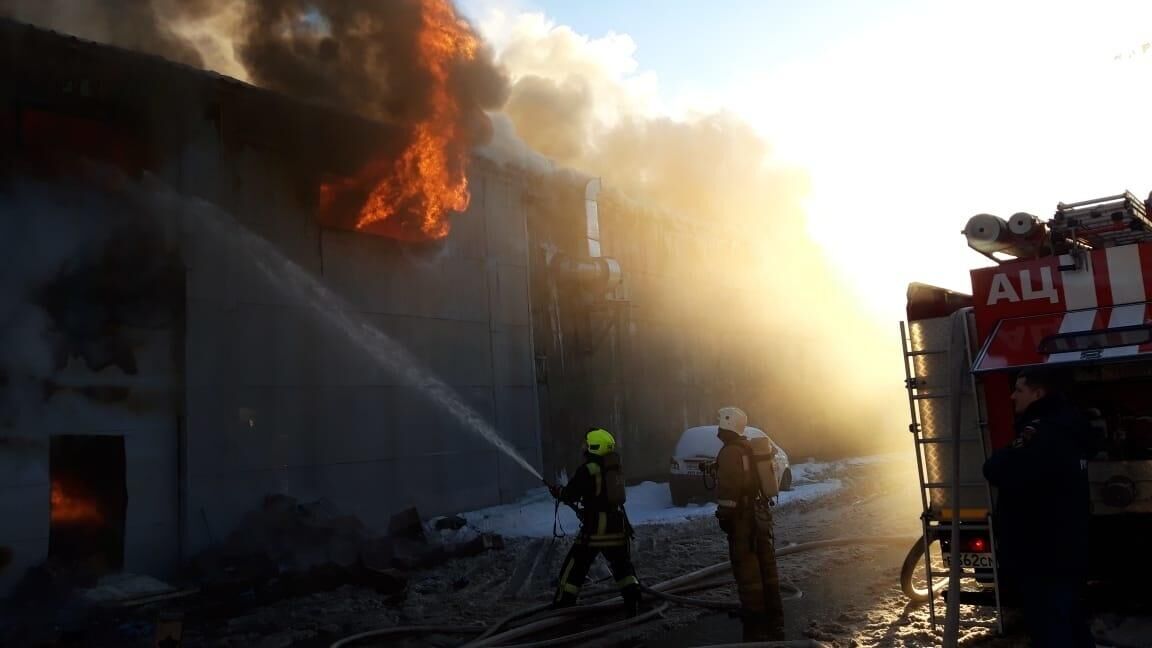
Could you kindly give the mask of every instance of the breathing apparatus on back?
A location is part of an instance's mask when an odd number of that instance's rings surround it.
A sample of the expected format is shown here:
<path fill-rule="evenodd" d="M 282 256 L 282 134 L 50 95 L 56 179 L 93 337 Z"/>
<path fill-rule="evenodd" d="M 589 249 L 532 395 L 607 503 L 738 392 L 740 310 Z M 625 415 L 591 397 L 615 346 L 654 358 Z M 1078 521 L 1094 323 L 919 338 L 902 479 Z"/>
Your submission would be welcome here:
<path fill-rule="evenodd" d="M 590 428 L 585 435 L 584 449 L 591 471 L 595 471 L 596 477 L 600 485 L 598 495 L 603 498 L 603 503 L 610 507 L 622 507 L 626 500 L 626 489 L 620 457 L 616 450 L 615 438 L 603 428 Z M 556 501 L 556 516 L 557 520 L 554 524 L 554 536 L 558 525 L 558 511 L 561 503 L 565 503 L 580 517 L 583 511 L 572 502 L 562 502 L 561 497 L 564 488 L 544 481 L 545 484 Z"/>
<path fill-rule="evenodd" d="M 718 429 L 728 430 L 743 437 L 749 460 L 745 467 L 749 472 L 744 478 L 752 480 L 761 497 L 771 500 L 779 495 L 779 483 L 775 473 L 774 460 L 776 449 L 770 439 L 760 436 L 749 438 L 745 434 L 748 422 L 747 414 L 737 407 L 723 407 L 718 412 Z M 718 462 L 713 461 L 701 466 L 706 486 L 710 491 L 714 488 L 718 470 Z"/>

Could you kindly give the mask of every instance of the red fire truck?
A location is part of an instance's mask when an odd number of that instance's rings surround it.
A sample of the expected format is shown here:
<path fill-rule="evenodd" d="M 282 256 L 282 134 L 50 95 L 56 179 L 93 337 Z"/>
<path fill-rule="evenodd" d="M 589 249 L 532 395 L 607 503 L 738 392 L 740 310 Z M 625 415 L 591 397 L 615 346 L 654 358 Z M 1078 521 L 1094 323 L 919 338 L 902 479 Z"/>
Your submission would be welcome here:
<path fill-rule="evenodd" d="M 1087 561 L 1095 578 L 1137 573 L 1152 566 L 1152 291 L 1152 196 L 1147 203 L 1129 193 L 1059 206 L 1048 222 L 1022 212 L 1006 220 L 984 213 L 971 218 L 964 230 L 969 246 L 996 264 L 971 270 L 971 296 L 921 284 L 908 286 L 907 321 L 901 325 L 911 418 L 923 498 L 923 538 L 910 551 L 900 579 L 909 598 L 932 601 L 933 623 L 937 622 L 935 593 L 946 589 L 949 561 L 959 559 L 966 577 L 959 597 L 961 602 L 996 606 L 999 625 L 1000 595 L 991 504 L 995 495 L 981 475 L 986 455 L 1013 440 L 1013 407 L 1009 397 L 1016 373 L 1026 367 L 1042 366 L 1063 371 L 1071 386 L 1068 397 L 1089 416 L 1100 452 L 1088 462 L 1092 507 L 1092 548 L 1090 556 L 1070 556 L 1068 560 Z M 953 524 L 959 528 L 960 547 L 951 547 Z M 1060 534 L 1061 520 L 1053 519 L 1050 533 Z"/>

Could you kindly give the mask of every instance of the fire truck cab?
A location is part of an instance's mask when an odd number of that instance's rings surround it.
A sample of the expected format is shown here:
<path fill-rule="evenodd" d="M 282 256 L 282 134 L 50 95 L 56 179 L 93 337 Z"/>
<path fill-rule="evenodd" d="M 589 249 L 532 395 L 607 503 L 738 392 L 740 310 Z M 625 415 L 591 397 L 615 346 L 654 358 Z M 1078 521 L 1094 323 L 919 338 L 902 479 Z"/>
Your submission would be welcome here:
<path fill-rule="evenodd" d="M 1094 578 L 1152 573 L 1152 386 L 1152 224 L 1147 215 L 1152 204 L 1125 194 L 1059 206 L 1048 222 L 1021 212 L 1006 220 L 984 213 L 971 218 L 964 231 L 969 246 L 996 264 L 971 270 L 971 296 L 921 284 L 909 285 L 906 324 L 902 324 L 907 386 L 924 505 L 922 546 L 910 552 L 901 583 L 911 598 L 928 599 L 946 586 L 948 559 L 957 555 L 974 585 L 966 601 L 1000 606 L 995 555 L 995 523 L 990 517 L 995 494 L 982 477 L 985 457 L 1014 440 L 1014 414 L 1010 394 L 1017 372 L 1029 366 L 1060 370 L 1070 387 L 1066 396 L 1090 418 L 1097 454 L 1088 460 L 1092 515 L 1092 555 L 1068 559 L 1087 563 Z M 951 553 L 952 524 L 960 526 L 963 547 Z M 922 583 L 916 584 L 911 572 L 923 561 Z M 1060 534 L 1061 520 L 1053 519 L 1050 533 Z"/>

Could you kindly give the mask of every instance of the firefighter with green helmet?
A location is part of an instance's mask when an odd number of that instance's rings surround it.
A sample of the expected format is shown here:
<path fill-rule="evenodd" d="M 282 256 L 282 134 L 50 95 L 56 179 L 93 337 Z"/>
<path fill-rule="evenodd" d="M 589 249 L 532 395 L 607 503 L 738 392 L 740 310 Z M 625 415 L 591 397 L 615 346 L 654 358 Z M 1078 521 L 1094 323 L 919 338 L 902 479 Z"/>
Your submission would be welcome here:
<path fill-rule="evenodd" d="M 779 577 L 774 545 L 773 523 L 770 505 L 778 490 L 778 483 L 772 469 L 773 446 L 767 438 L 747 439 L 744 434 L 748 421 L 747 415 L 737 407 L 723 407 L 718 412 L 718 436 L 723 444 L 715 464 L 717 499 L 716 517 L 728 540 L 730 557 L 742 610 L 745 641 L 772 641 L 784 639 L 783 608 L 779 587 Z"/>
<path fill-rule="evenodd" d="M 620 589 L 629 616 L 636 616 L 642 594 L 631 558 L 630 545 L 632 531 L 624 509 L 625 488 L 620 459 L 613 436 L 604 429 L 590 428 L 586 434 L 583 463 L 564 487 L 548 486 L 553 496 L 576 510 L 581 522 L 580 531 L 562 566 L 553 607 L 565 607 L 574 605 L 589 570 L 597 555 L 603 554 Z"/>

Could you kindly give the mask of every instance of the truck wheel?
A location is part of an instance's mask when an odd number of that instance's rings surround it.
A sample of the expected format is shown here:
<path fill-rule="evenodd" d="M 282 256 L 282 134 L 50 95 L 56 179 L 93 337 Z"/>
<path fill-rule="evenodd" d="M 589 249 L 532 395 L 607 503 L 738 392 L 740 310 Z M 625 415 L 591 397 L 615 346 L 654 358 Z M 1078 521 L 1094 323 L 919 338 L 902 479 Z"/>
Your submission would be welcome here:
<path fill-rule="evenodd" d="M 779 485 L 779 491 L 788 491 L 792 490 L 792 485 L 793 477 L 790 468 L 786 468 L 781 478 Z"/>
<path fill-rule="evenodd" d="M 684 486 L 677 481 L 670 481 L 669 483 L 672 502 L 675 507 L 683 507 L 688 503 L 690 498 Z"/>
<path fill-rule="evenodd" d="M 912 602 L 924 602 L 929 600 L 933 594 L 937 593 L 948 587 L 948 578 L 941 578 L 937 579 L 930 592 L 925 572 L 924 557 L 924 542 L 921 536 L 909 550 L 901 569 L 900 580 L 901 589 Z M 932 567 L 934 572 L 940 572 L 944 570 L 939 541 L 933 540 L 931 553 L 933 557 Z"/>

